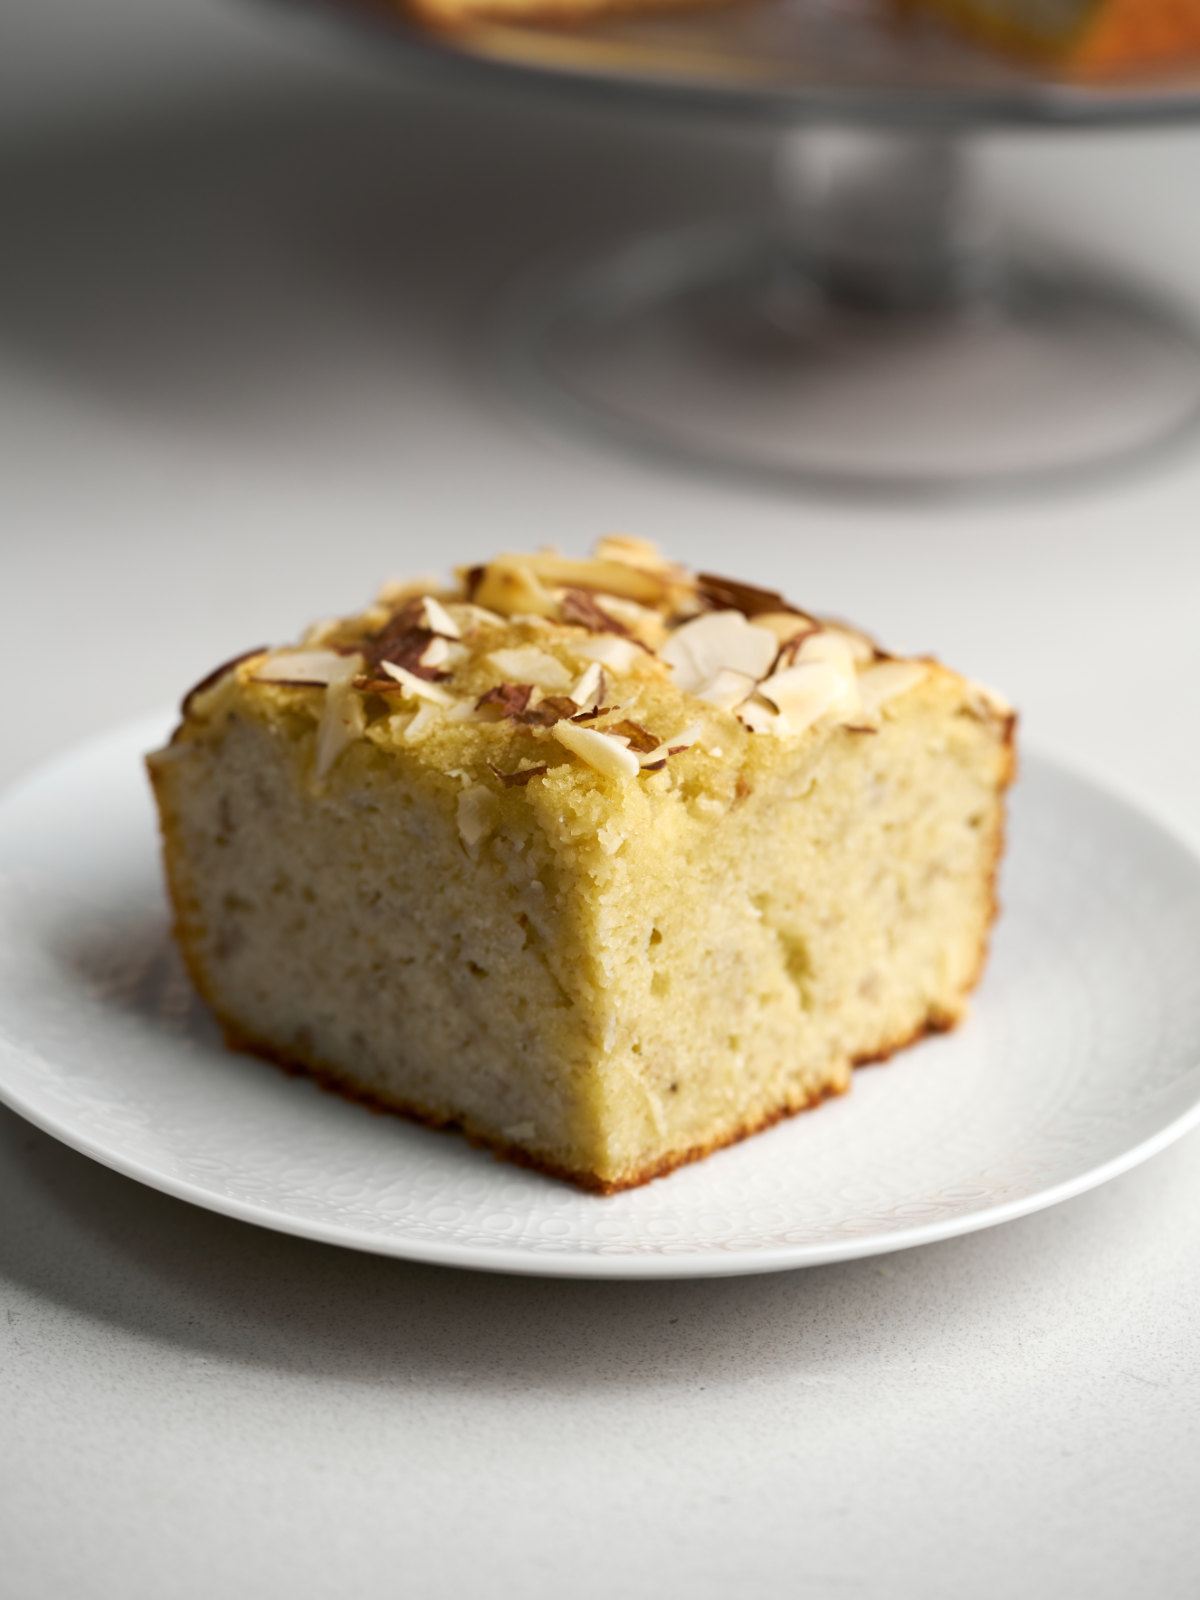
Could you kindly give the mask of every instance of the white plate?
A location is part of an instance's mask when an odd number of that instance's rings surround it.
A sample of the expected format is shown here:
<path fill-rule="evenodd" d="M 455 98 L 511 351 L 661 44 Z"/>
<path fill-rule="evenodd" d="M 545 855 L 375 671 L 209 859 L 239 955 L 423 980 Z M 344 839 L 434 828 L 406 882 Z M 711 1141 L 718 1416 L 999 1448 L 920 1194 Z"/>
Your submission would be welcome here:
<path fill-rule="evenodd" d="M 0 802 L 0 1098 L 64 1142 L 147 1184 L 214 1210 L 291 1233 L 387 1254 L 467 1267 L 565 1276 L 672 1277 L 750 1273 L 820 1263 L 912 1246 L 1002 1222 L 1081 1192 L 1149 1157 L 1200 1119 L 1200 863 L 1154 824 L 1098 789 L 1042 760 L 1028 759 L 1016 794 L 1001 922 L 988 975 L 967 1026 L 857 1075 L 852 1094 L 636 1192 L 600 1199 L 495 1160 L 456 1137 L 371 1113 L 254 1059 L 229 1054 L 183 976 L 169 940 L 152 810 L 139 758 L 165 731 L 161 716 L 124 729 L 43 769 Z"/>

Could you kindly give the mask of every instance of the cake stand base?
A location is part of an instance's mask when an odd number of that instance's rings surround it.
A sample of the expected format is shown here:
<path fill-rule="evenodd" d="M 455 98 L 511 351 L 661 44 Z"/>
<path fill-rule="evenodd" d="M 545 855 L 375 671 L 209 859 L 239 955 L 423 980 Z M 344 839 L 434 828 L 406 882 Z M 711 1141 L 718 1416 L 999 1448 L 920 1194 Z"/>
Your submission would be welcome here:
<path fill-rule="evenodd" d="M 1000 247 L 972 204 L 960 145 L 944 136 L 809 131 L 785 144 L 781 165 L 785 220 L 771 227 L 697 230 L 647 238 L 563 278 L 528 299 L 508 331 L 507 362 L 524 395 L 543 413 L 655 456 L 830 493 L 929 497 L 1016 491 L 1081 480 L 1149 458 L 1188 436 L 1200 419 L 1200 341 L 1188 320 L 1152 296 L 1064 264 Z"/>

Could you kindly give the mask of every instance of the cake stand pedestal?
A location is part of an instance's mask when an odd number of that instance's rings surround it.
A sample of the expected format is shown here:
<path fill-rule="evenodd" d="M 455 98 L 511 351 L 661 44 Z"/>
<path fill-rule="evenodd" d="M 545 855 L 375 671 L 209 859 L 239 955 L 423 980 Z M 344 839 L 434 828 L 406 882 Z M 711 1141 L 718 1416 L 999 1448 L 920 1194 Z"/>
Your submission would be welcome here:
<path fill-rule="evenodd" d="M 488 27 L 439 41 L 363 0 L 328 0 L 326 12 L 441 71 L 658 107 L 768 119 L 777 126 L 777 214 L 761 222 L 647 236 L 542 282 L 515 310 L 504 335 L 504 364 L 522 396 L 544 416 L 653 456 L 819 492 L 920 498 L 1009 492 L 1082 481 L 1147 460 L 1189 436 L 1200 419 L 1200 340 L 1189 318 L 1157 296 L 1036 246 L 1005 243 L 981 208 L 971 177 L 970 138 L 985 129 L 1174 121 L 1200 112 L 1200 76 L 1072 88 L 1015 72 L 920 26 L 898 27 L 886 6 L 782 0 L 677 18 L 598 23 L 559 32 L 546 27 Z"/>

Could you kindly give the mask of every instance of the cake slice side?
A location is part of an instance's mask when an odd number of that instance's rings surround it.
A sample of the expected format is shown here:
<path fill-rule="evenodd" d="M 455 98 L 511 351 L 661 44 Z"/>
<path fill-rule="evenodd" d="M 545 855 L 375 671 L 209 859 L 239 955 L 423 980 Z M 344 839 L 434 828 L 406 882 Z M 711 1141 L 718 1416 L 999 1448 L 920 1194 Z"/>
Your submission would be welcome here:
<path fill-rule="evenodd" d="M 669 793 L 633 792 L 614 814 L 611 802 L 596 814 L 586 871 L 595 890 L 587 897 L 583 946 L 591 952 L 592 1011 L 602 1026 L 603 1054 L 591 1076 L 602 1180 L 613 1187 L 641 1182 L 848 1088 L 853 1065 L 885 1058 L 923 1034 L 955 1025 L 981 972 L 996 908 L 995 877 L 1003 840 L 1003 793 L 1012 771 L 1011 725 L 980 706 L 961 677 L 933 668 L 923 682 L 887 706 L 872 731 L 829 728 L 792 747 L 724 727 L 719 750 L 697 748 L 684 757 Z"/>

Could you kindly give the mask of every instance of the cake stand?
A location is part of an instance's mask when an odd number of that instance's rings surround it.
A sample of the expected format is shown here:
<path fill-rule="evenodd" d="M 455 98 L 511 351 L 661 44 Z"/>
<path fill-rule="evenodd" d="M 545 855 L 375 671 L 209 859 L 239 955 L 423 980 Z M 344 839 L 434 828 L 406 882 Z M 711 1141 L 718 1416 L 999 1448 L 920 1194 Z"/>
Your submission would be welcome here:
<path fill-rule="evenodd" d="M 486 25 L 445 37 L 426 32 L 377 0 L 301 0 L 313 12 L 433 76 L 590 98 L 611 106 L 761 120 L 777 128 L 777 216 L 640 238 L 544 280 L 507 321 L 504 363 L 525 398 L 544 415 L 653 455 L 824 492 L 923 497 L 1002 492 L 1083 480 L 1145 460 L 1188 438 L 1200 417 L 1200 339 L 1188 316 L 1161 297 L 1034 243 L 1005 241 L 980 204 L 969 166 L 971 136 L 999 129 L 1164 124 L 1200 114 L 1200 62 L 1191 71 L 1081 86 L 1041 79 L 965 46 L 878 0 L 768 0 L 672 17 L 604 20 L 573 27 Z"/>

